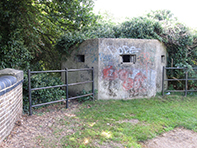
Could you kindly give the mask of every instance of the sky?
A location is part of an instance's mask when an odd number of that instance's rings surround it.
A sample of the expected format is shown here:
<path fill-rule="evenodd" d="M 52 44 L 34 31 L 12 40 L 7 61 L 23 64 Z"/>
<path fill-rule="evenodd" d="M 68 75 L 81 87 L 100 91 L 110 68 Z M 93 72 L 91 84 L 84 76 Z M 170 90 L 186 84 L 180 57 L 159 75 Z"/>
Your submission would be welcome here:
<path fill-rule="evenodd" d="M 102 12 L 106 11 L 113 15 L 114 17 L 119 19 L 121 22 L 122 18 L 129 17 L 129 18 L 134 17 L 140 16 L 149 12 L 152 10 L 157 10 L 166 9 L 171 10 L 175 17 L 177 17 L 179 21 L 185 24 L 190 27 L 195 28 L 197 28 L 197 1 L 193 0 L 161 0 L 113 0 L 95 0 L 95 3 L 94 12 L 97 13 L 100 11 Z"/>

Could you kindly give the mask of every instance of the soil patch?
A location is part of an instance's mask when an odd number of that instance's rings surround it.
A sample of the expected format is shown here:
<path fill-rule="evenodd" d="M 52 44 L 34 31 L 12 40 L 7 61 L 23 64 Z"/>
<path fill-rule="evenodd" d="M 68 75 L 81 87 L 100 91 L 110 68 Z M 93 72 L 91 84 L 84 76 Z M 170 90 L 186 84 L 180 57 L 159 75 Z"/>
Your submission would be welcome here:
<path fill-rule="evenodd" d="M 196 148 L 197 146 L 197 133 L 193 131 L 182 128 L 178 128 L 176 129 L 163 134 L 160 136 L 142 143 L 142 147 L 145 148 Z"/>
<path fill-rule="evenodd" d="M 124 120 L 118 121 L 118 123 L 130 123 L 134 125 L 138 123 L 140 121 L 137 119 L 133 119 L 129 120 L 128 119 Z"/>
<path fill-rule="evenodd" d="M 74 112 L 77 111 L 79 104 L 77 101 L 71 101 L 73 102 L 69 102 L 69 107 L 67 110 L 65 107 L 65 103 L 64 105 L 60 104 L 56 104 L 48 106 L 48 107 L 36 110 L 36 114 L 32 115 L 33 116 L 23 115 L 21 118 L 21 120 L 16 122 L 16 124 L 11 133 L 0 145 L 0 148 L 31 148 L 35 147 L 38 148 L 47 147 L 41 144 L 43 139 L 48 139 L 50 142 L 55 140 L 56 141 L 53 146 L 51 147 L 62 147 L 57 141 L 60 141 L 61 137 L 67 135 L 71 134 L 74 132 L 70 126 L 74 125 L 70 125 L 66 127 L 60 127 L 66 125 L 62 124 L 61 126 L 61 120 L 67 117 L 67 119 L 71 118 L 75 116 Z M 51 127 L 54 126 L 58 128 L 64 128 L 65 130 L 61 132 L 59 132 L 60 136 L 57 136 L 53 134 L 53 130 L 55 130 Z"/>

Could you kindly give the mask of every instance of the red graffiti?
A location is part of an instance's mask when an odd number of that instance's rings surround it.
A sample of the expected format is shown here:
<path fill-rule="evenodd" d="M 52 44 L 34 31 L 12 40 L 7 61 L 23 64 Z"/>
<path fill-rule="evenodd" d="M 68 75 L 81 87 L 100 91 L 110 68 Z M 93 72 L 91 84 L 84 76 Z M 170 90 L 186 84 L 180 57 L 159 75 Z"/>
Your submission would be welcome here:
<path fill-rule="evenodd" d="M 123 86 L 126 91 L 130 90 L 131 88 L 132 90 L 133 84 L 133 79 L 129 78 L 123 82 Z"/>
<path fill-rule="evenodd" d="M 107 80 L 114 80 L 119 78 L 122 82 L 123 81 L 122 85 L 125 90 L 127 91 L 133 89 L 134 92 L 138 92 L 142 90 L 144 91 L 145 89 L 143 87 L 143 83 L 146 78 L 147 80 L 147 77 L 143 74 L 142 73 L 142 72 L 137 73 L 134 78 L 134 79 L 132 78 L 133 72 L 129 70 L 125 69 L 117 70 L 112 67 L 113 66 L 110 66 L 106 67 L 103 71 L 103 78 Z"/>
<path fill-rule="evenodd" d="M 128 79 L 129 75 L 132 75 L 132 72 L 124 69 L 119 70 L 115 70 L 112 66 L 109 66 L 103 70 L 103 77 L 104 79 L 113 80 L 117 78 L 118 78 L 123 81 Z"/>
<path fill-rule="evenodd" d="M 144 75 L 140 72 L 138 73 L 137 73 L 134 79 L 135 82 L 135 80 L 144 81 L 142 80 L 146 79 L 146 76 Z"/>
<path fill-rule="evenodd" d="M 138 73 L 137 73 L 134 79 L 129 78 L 123 82 L 123 86 L 126 91 L 127 91 L 133 88 L 136 93 L 141 87 L 142 89 L 143 82 L 146 78 L 146 76 L 145 76 L 140 72 Z"/>
<path fill-rule="evenodd" d="M 141 60 L 140 59 L 140 64 L 143 65 L 149 62 L 150 60 L 150 54 L 147 52 L 144 53 L 143 51 L 139 56 Z"/>
<path fill-rule="evenodd" d="M 144 87 L 142 87 L 143 85 L 143 83 L 146 78 L 145 74 L 144 76 L 140 71 L 138 74 L 137 73 L 134 79 L 134 90 L 135 92 L 139 92 L 140 89 Z M 143 91 L 144 91 L 144 90 L 143 89 Z"/>
<path fill-rule="evenodd" d="M 150 58 L 150 54 L 147 52 L 143 52 L 139 55 L 140 59 L 140 65 L 142 65 L 146 66 L 146 74 L 148 71 L 148 63 L 152 62 L 151 61 Z"/>
<path fill-rule="evenodd" d="M 103 71 L 103 77 L 104 79 L 113 80 L 117 78 L 118 76 L 118 75 L 115 69 L 114 70 L 112 66 L 108 66 L 108 68 L 105 68 Z"/>
<path fill-rule="evenodd" d="M 121 80 L 126 80 L 128 77 L 128 71 L 124 70 L 126 69 L 122 69 L 118 71 L 119 77 Z"/>

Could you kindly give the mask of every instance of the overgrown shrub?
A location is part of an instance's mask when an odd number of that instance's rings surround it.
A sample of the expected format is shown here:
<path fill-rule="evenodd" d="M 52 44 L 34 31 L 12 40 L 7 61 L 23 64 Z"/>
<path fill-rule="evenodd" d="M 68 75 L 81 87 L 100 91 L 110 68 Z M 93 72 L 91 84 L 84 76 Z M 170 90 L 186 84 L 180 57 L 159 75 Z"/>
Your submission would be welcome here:
<path fill-rule="evenodd" d="M 85 40 L 95 38 L 115 38 L 115 33 L 112 25 L 105 23 L 102 24 L 98 23 L 100 24 L 96 24 L 93 26 L 88 26 L 83 28 L 82 30 L 73 32 L 67 32 L 61 37 L 57 43 L 56 48 L 59 52 L 63 54 L 67 54 L 68 57 L 72 51 L 70 47 L 77 46 Z"/>
<path fill-rule="evenodd" d="M 146 39 L 157 39 L 161 41 L 162 41 L 161 35 L 163 31 L 163 29 L 160 23 L 159 22 L 154 20 L 150 18 L 144 17 L 138 17 L 127 21 L 121 24 L 116 33 L 116 37 L 119 38 L 129 38 Z"/>
<path fill-rule="evenodd" d="M 92 95 L 83 97 L 76 99 L 80 102 L 84 102 L 88 100 L 93 100 L 93 96 Z M 93 90 L 88 91 L 83 90 L 77 95 L 82 96 L 80 95 L 85 95 L 93 92 L 91 91 Z M 95 96 L 98 92 L 99 91 L 95 89 L 94 92 L 94 94 Z M 95 99 L 95 98 L 94 97 L 94 99 Z"/>

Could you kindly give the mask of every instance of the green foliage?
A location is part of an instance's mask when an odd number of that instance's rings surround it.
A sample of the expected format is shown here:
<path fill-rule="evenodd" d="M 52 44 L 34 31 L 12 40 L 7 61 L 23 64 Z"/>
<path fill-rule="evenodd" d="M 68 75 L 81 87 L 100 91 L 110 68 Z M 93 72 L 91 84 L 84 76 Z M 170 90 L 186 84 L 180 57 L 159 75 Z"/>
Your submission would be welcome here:
<path fill-rule="evenodd" d="M 92 95 L 90 96 L 83 97 L 76 99 L 80 102 L 84 102 L 88 100 L 93 100 L 93 96 Z M 91 93 L 92 93 L 92 91 L 88 91 L 88 92 L 84 90 L 83 90 L 79 93 L 79 97 L 81 95 L 85 95 Z M 95 94 L 94 95 L 98 94 L 97 93 L 97 90 L 94 90 Z"/>
<path fill-rule="evenodd" d="M 6 45 L 4 44 L 3 43 L 3 38 L 4 37 L 0 38 L 0 56 L 1 60 L 0 67 L 3 68 L 13 67 L 17 69 L 20 69 L 25 67 L 29 69 L 30 63 L 29 61 L 33 58 L 29 50 L 25 47 L 23 39 L 20 36 L 20 30 L 19 30 L 15 32 L 14 31 L 11 35 L 10 33 L 10 41 L 8 41 Z"/>
<path fill-rule="evenodd" d="M 77 46 L 85 40 L 95 38 L 115 38 L 113 26 L 110 24 L 106 23 L 100 24 L 102 23 L 98 23 L 91 26 L 87 26 L 80 30 L 81 31 L 69 32 L 65 33 L 58 41 L 56 47 L 56 48 L 59 52 L 63 54 L 67 54 L 68 57 L 72 51 L 72 47 L 75 46 Z"/>
<path fill-rule="evenodd" d="M 85 96 L 87 97 L 83 97 L 76 99 L 80 102 L 82 102 L 93 99 L 93 97 L 91 96 Z M 91 93 L 91 91 L 88 92 L 84 90 L 82 90 L 80 94 L 79 92 L 79 95 L 85 95 Z"/>
<path fill-rule="evenodd" d="M 161 41 L 162 41 L 162 38 L 160 36 L 163 31 L 163 28 L 162 28 L 160 23 L 159 22 L 149 18 L 145 17 L 137 17 L 139 18 L 134 18 L 121 24 L 118 31 L 117 30 L 116 37 L 119 38 L 130 38 L 147 39 L 157 39 Z"/>
<path fill-rule="evenodd" d="M 56 49 L 54 48 L 56 44 L 57 39 L 62 35 L 64 31 L 69 32 L 80 30 L 84 27 L 92 24 L 96 20 L 92 12 L 93 4 L 93 0 L 60 0 L 62 1 L 56 0 L 49 1 L 47 0 L 7 0 L 9 1 L 4 0 L 0 2 L 0 16 L 1 20 L 0 25 L 1 30 L 0 35 L 0 56 L 3 60 L 0 66 L 0 68 L 10 67 L 25 70 L 30 65 L 32 65 L 40 61 L 42 61 L 45 68 L 50 69 L 55 69 L 60 68 L 60 55 Z M 9 60 L 6 58 L 12 58 Z M 22 65 L 19 63 L 23 63 Z"/>
<path fill-rule="evenodd" d="M 75 46 L 74 45 L 76 46 L 81 43 L 81 42 L 85 40 L 86 37 L 82 34 L 79 32 L 70 32 L 62 36 L 60 40 L 58 42 L 56 46 L 56 49 L 61 53 L 67 54 L 67 56 L 70 55 L 71 51 L 72 53 L 71 47 Z"/>
<path fill-rule="evenodd" d="M 23 7 L 25 7 L 24 3 L 19 3 L 22 1 L 1 1 L 0 4 L 0 19 L 1 17 L 0 26 L 1 30 L 0 35 L 0 55 L 1 61 L 0 68 L 6 68 L 11 67 L 19 69 L 21 69 L 25 67 L 29 67 L 29 62 L 32 58 L 32 56 L 28 50 L 27 46 L 25 46 L 25 42 L 22 36 L 21 35 L 23 32 L 22 27 L 18 27 L 21 25 L 20 22 L 20 18 L 22 18 L 24 12 Z"/>
<path fill-rule="evenodd" d="M 148 13 L 147 12 L 147 17 L 152 18 L 159 21 L 167 21 L 165 20 L 170 21 L 177 21 L 177 18 L 173 16 L 175 15 L 169 10 L 155 10 L 157 11 L 152 11 Z"/>

